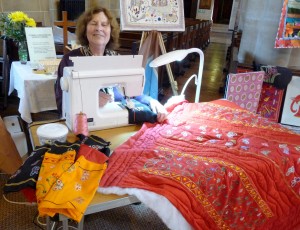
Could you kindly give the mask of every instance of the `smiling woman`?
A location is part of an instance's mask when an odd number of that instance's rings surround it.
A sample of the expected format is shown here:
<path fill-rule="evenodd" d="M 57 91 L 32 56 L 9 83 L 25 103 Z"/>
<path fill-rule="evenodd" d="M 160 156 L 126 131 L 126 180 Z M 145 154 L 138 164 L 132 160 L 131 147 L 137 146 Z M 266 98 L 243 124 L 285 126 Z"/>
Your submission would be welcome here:
<path fill-rule="evenodd" d="M 119 45 L 119 34 L 120 32 L 119 25 L 116 19 L 111 13 L 110 11 L 103 7 L 98 6 L 94 6 L 83 13 L 79 18 L 76 25 L 76 29 L 77 43 L 81 45 L 81 47 L 65 54 L 60 63 L 58 69 L 58 75 L 55 87 L 56 100 L 59 113 L 62 114 L 62 92 L 60 80 L 62 78 L 64 67 L 73 66 L 73 63 L 70 59 L 70 57 L 79 56 L 110 56 L 119 55 L 115 50 Z M 122 92 L 119 92 L 118 87 L 108 87 L 104 88 L 99 88 L 99 107 L 102 107 L 109 103 L 114 101 L 123 102 L 124 100 L 124 96 Z M 156 100 L 147 95 L 140 95 L 140 96 L 133 98 L 145 105 L 151 107 L 152 111 L 157 115 L 157 121 L 161 122 L 166 118 L 167 112 L 163 106 Z M 126 106 L 125 102 L 123 106 Z"/>

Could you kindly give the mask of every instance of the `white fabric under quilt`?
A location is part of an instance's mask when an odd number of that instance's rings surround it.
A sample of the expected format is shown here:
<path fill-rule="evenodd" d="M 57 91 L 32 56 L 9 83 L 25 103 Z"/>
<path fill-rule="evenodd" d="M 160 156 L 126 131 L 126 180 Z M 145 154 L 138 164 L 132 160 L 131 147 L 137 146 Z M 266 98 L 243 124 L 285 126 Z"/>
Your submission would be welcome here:
<path fill-rule="evenodd" d="M 166 225 L 169 228 L 173 230 L 191 230 L 193 229 L 190 225 L 181 214 L 165 197 L 155 193 L 146 190 L 133 188 L 129 188 L 111 187 L 105 188 L 99 187 L 97 192 L 105 194 L 112 194 L 123 195 L 127 194 L 136 196 L 139 200 L 151 209 L 158 214 L 158 215 Z"/>

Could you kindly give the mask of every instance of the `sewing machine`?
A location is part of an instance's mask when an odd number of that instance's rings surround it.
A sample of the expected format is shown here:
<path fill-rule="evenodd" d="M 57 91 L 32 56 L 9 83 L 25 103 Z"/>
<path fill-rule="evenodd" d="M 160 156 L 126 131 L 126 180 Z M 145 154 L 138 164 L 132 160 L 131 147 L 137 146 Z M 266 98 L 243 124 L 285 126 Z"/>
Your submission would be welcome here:
<path fill-rule="evenodd" d="M 63 101 L 62 106 L 63 118 L 65 118 L 67 126 L 73 131 L 73 127 L 76 114 L 82 112 L 87 115 L 88 123 L 88 129 L 91 131 L 123 126 L 128 125 L 128 110 L 119 102 L 110 102 L 100 108 L 99 103 L 99 90 L 103 88 L 112 87 L 117 87 L 122 90 L 123 96 L 131 97 L 141 95 L 144 87 L 144 69 L 142 66 L 143 55 L 121 55 L 119 56 L 112 56 L 70 57 L 75 66 L 71 67 L 65 67 L 63 75 L 61 79 L 61 87 L 63 91 Z"/>

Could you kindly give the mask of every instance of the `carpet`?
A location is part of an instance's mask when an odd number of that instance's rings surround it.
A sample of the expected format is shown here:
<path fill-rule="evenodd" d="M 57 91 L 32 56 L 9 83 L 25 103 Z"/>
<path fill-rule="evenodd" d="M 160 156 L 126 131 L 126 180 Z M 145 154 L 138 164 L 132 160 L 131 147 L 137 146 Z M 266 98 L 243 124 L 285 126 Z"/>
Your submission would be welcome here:
<path fill-rule="evenodd" d="M 166 230 L 168 229 L 155 212 L 148 208 L 143 204 L 133 204 L 85 216 L 84 223 L 84 229 L 119 230 L 117 229 L 128 230 L 138 230 L 142 229 L 153 230 Z M 13 229 L 18 230 L 25 230 L 47 229 L 44 225 L 37 223 L 45 223 L 45 218 L 40 218 L 37 222 L 37 207 L 10 203 L 4 200 L 3 196 L 3 187 L 8 177 L 6 174 L 0 174 L 0 185 L 1 189 L 0 193 L 1 197 L 0 202 L 0 230 L 9 230 Z M 11 193 L 6 196 L 11 200 L 21 202 L 25 201 L 22 193 Z M 75 227 L 78 225 L 73 221 L 69 221 L 69 225 Z M 55 227 L 55 229 L 61 229 L 61 223 L 58 223 Z"/>

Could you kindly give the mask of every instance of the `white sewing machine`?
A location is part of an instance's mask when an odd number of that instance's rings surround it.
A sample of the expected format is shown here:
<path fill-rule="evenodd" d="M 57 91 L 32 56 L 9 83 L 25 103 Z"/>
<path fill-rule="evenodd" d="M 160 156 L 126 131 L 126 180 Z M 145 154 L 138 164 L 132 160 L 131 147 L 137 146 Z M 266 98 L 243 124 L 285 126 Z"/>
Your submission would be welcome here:
<path fill-rule="evenodd" d="M 143 55 L 121 55 L 119 56 L 98 56 L 70 57 L 74 64 L 74 67 L 65 67 L 63 75 L 61 79 L 61 87 L 63 91 L 63 101 L 62 106 L 63 118 L 65 118 L 67 126 L 72 130 L 76 114 L 82 112 L 86 114 L 88 119 L 88 128 L 90 131 L 129 125 L 128 124 L 128 111 L 120 102 L 111 102 L 102 107 L 99 107 L 99 90 L 102 88 L 113 87 L 117 86 L 123 89 L 125 96 L 131 97 L 141 95 L 144 87 L 144 76 L 145 72 L 142 66 Z"/>

